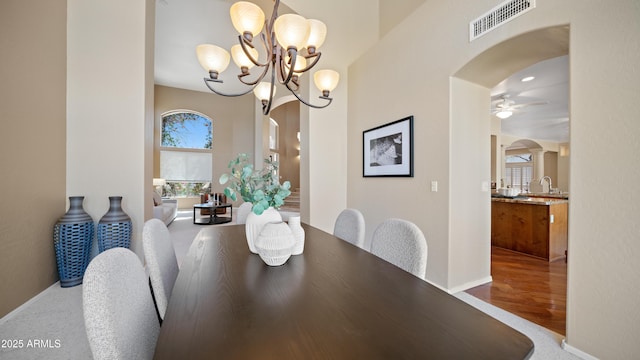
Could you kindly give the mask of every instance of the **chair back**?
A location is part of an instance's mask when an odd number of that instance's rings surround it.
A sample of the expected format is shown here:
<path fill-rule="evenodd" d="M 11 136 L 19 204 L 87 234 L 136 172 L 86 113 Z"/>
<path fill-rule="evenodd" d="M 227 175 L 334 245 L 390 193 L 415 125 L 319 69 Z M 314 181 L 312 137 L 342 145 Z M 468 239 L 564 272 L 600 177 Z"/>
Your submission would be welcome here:
<path fill-rule="evenodd" d="M 236 218 L 236 223 L 239 224 L 245 224 L 246 222 L 247 217 L 251 211 L 252 209 L 253 204 L 249 202 L 245 202 L 240 205 L 240 206 L 237 211 Z"/>
<path fill-rule="evenodd" d="M 151 219 L 144 223 L 143 232 L 143 248 L 147 267 L 158 313 L 161 319 L 164 319 L 165 312 L 179 271 L 177 260 L 170 234 L 165 224 L 160 219 Z"/>
<path fill-rule="evenodd" d="M 85 273 L 83 283 L 83 312 L 87 336 L 94 359 L 152 359 L 159 332 L 159 324 L 145 272 L 138 256 L 126 248 L 117 247 L 102 252 L 91 261 Z"/>
<path fill-rule="evenodd" d="M 387 219 L 377 227 L 372 236 L 371 253 L 385 260 L 422 279 L 425 279 L 428 253 L 427 243 L 423 233 L 416 225 L 408 221 L 400 219 Z"/>
<path fill-rule="evenodd" d="M 356 209 L 344 209 L 338 216 L 334 225 L 334 235 L 337 237 L 361 248 L 364 246 L 365 232 L 365 221 L 361 212 Z"/>

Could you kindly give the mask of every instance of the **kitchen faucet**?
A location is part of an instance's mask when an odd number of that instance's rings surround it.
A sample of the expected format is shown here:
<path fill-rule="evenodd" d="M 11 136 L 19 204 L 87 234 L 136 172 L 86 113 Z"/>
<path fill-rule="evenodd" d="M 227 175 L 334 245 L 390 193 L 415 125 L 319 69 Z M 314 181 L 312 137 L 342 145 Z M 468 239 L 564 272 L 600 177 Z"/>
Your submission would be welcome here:
<path fill-rule="evenodd" d="M 548 181 L 549 187 L 549 191 L 548 191 L 551 195 L 552 191 L 552 182 L 550 177 L 548 176 L 544 176 L 544 177 L 540 179 L 540 185 L 542 185 L 545 179 Z"/>

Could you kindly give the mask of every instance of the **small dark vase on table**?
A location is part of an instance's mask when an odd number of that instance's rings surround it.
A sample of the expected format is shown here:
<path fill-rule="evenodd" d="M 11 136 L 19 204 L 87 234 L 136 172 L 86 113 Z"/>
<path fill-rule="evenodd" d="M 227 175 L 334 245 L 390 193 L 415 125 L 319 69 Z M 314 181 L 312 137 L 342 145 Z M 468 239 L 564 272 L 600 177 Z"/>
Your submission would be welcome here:
<path fill-rule="evenodd" d="M 91 248 L 94 232 L 94 222 L 90 215 L 85 212 L 83 208 L 83 204 L 84 196 L 74 196 L 69 197 L 70 205 L 69 209 L 65 215 L 54 225 L 54 246 L 61 287 L 72 287 L 81 284 L 83 279 L 84 274 L 89 262 Z"/>
<path fill-rule="evenodd" d="M 98 224 L 98 249 L 100 253 L 111 248 L 118 247 L 130 248 L 131 230 L 131 219 L 123 210 L 121 206 L 122 196 L 109 196 L 110 203 L 110 207 L 108 211 L 100 220 Z"/>

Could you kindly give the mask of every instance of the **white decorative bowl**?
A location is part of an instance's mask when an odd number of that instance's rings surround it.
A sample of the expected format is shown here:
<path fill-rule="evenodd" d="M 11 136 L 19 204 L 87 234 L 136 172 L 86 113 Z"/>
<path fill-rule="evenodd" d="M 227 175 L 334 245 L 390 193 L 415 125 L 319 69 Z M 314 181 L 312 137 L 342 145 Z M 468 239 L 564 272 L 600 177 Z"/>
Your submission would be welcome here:
<path fill-rule="evenodd" d="M 268 223 L 264 225 L 254 244 L 259 255 L 264 262 L 270 266 L 278 266 L 282 265 L 288 260 L 292 253 L 292 249 L 294 245 L 295 241 L 294 237 L 288 225 L 283 222 L 278 222 L 276 223 Z"/>
<path fill-rule="evenodd" d="M 520 191 L 519 189 L 513 188 L 500 188 L 499 190 L 498 188 L 498 193 L 503 196 L 512 197 L 519 195 Z"/>

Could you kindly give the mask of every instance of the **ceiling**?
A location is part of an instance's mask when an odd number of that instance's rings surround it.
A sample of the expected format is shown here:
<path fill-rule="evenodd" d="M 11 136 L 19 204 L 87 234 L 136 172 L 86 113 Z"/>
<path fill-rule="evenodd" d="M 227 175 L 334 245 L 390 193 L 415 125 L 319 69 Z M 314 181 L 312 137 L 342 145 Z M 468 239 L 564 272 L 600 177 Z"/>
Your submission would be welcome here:
<path fill-rule="evenodd" d="M 155 84 L 197 91 L 209 92 L 202 78 L 208 75 L 198 63 L 195 50 L 197 45 L 205 43 L 217 45 L 228 50 L 238 42 L 238 34 L 233 27 L 229 15 L 229 8 L 237 0 L 157 0 L 156 8 L 155 71 Z M 320 1 L 297 0 L 284 0 L 279 4 L 278 14 L 282 14 L 296 12 L 308 18 L 316 18 L 326 23 L 328 29 L 326 41 L 321 48 L 322 56 L 317 68 L 344 69 L 378 40 L 378 9 L 366 5 L 371 0 L 326 0 Z M 215 89 L 228 93 L 238 93 L 245 88 L 236 77 L 240 72 L 236 65 L 231 61 L 228 69 L 219 76 L 225 82 Z M 263 9 L 266 17 L 270 17 L 273 9 L 274 0 L 250 0 Z M 278 91 L 277 97 L 287 91 L 283 88 L 282 92 Z M 354 18 L 351 14 L 357 13 L 361 15 Z"/>
<path fill-rule="evenodd" d="M 237 43 L 237 36 L 229 17 L 229 8 L 236 0 L 157 0 L 156 14 L 155 67 L 155 84 L 197 91 L 209 92 L 202 78 L 207 75 L 198 63 L 195 53 L 196 45 L 204 43 L 212 43 L 227 49 Z M 516 104 L 542 102 L 546 104 L 525 107 L 515 111 L 513 116 L 502 121 L 502 132 L 513 136 L 561 143 L 569 141 L 568 97 L 568 55 L 543 61 L 512 75 L 491 89 L 492 109 L 504 93 Z M 368 0 L 326 0 L 322 1 L 284 0 L 279 9 L 280 14 L 296 11 L 304 16 L 317 18 L 325 22 L 329 30 L 326 41 L 321 50 L 323 54 L 319 66 L 333 68 L 344 67 L 357 58 L 379 39 L 380 27 L 391 27 L 422 4 L 423 0 L 407 2 L 403 10 L 391 16 L 380 8 L 372 9 L 367 13 L 363 6 Z M 243 89 L 235 77 L 239 72 L 232 61 L 221 77 L 225 82 L 219 89 L 228 93 L 238 93 Z M 273 0 L 251 0 L 264 10 L 267 17 L 271 14 Z M 519 79 L 530 75 L 535 76 L 535 80 L 523 84 Z M 356 9 L 361 16 L 350 16 Z M 389 22 L 389 18 L 393 18 L 388 25 L 381 25 Z M 388 18 L 379 20 L 379 16 Z"/>
<path fill-rule="evenodd" d="M 502 95 L 508 95 L 508 99 L 513 101 L 515 105 L 536 104 L 515 109 L 511 117 L 501 120 L 502 133 L 522 138 L 548 141 L 558 143 L 569 142 L 569 112 L 568 103 L 569 95 L 568 54 L 540 62 L 515 73 L 495 86 L 491 91 L 492 110 L 496 108 L 496 104 L 501 102 Z M 528 82 L 520 81 L 527 76 L 533 76 L 536 78 Z"/>

